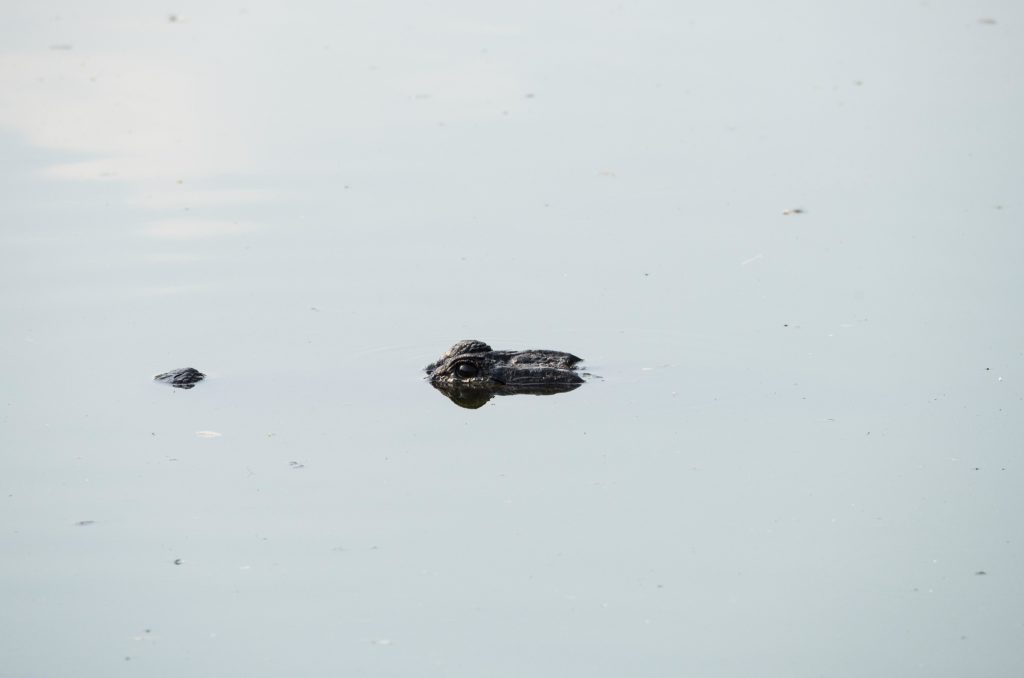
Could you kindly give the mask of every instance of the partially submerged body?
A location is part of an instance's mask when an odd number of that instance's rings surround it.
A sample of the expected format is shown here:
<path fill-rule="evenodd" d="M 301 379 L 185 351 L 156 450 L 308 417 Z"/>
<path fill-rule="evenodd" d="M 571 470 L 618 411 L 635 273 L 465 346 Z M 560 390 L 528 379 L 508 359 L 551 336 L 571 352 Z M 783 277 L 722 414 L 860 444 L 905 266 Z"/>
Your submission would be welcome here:
<path fill-rule="evenodd" d="M 566 392 L 579 387 L 584 381 L 575 368 L 582 359 L 569 353 L 548 350 L 496 351 L 484 342 L 476 340 L 464 340 L 455 344 L 437 361 L 427 366 L 425 370 L 432 385 L 458 405 L 469 408 L 478 408 L 497 395 L 527 394 L 544 395 Z"/>
<path fill-rule="evenodd" d="M 172 370 L 155 376 L 154 380 L 171 385 L 176 388 L 186 389 L 190 389 L 205 378 L 204 374 L 193 368 L 189 367 Z"/>

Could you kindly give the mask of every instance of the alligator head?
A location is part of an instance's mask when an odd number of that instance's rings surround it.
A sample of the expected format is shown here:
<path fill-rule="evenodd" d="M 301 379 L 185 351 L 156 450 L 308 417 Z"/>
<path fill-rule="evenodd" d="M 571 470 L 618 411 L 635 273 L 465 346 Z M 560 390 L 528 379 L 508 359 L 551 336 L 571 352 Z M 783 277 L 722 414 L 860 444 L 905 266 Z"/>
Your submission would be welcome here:
<path fill-rule="evenodd" d="M 155 376 L 154 379 L 180 389 L 191 389 L 207 376 L 192 367 L 172 370 Z"/>
<path fill-rule="evenodd" d="M 575 368 L 581 358 L 568 353 L 546 350 L 496 351 L 484 342 L 476 340 L 464 340 L 455 344 L 438 360 L 425 368 L 431 384 L 460 406 L 473 409 L 481 407 L 495 395 L 527 394 L 548 395 L 570 391 L 580 386 L 584 381 Z"/>

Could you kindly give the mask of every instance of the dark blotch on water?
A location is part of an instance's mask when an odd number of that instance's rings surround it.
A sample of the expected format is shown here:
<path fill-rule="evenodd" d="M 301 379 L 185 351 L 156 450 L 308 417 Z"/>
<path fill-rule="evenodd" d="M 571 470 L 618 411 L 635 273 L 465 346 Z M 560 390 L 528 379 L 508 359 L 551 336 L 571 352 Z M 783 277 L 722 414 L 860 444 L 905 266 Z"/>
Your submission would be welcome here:
<path fill-rule="evenodd" d="M 155 376 L 154 380 L 166 383 L 176 388 L 186 389 L 190 389 L 205 378 L 204 374 L 193 368 L 189 367 L 172 370 Z"/>

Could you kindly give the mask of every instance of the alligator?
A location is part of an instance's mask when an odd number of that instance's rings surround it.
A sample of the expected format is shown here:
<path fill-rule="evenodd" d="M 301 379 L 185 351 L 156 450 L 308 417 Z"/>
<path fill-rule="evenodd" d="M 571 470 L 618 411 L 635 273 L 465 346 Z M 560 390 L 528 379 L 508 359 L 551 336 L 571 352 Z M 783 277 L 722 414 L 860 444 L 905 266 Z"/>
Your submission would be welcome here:
<path fill-rule="evenodd" d="M 190 389 L 205 378 L 204 374 L 193 368 L 189 367 L 172 370 L 168 372 L 156 375 L 154 380 L 166 383 L 176 388 L 185 389 Z"/>
<path fill-rule="evenodd" d="M 439 359 L 425 368 L 430 383 L 459 406 L 471 409 L 480 408 L 496 395 L 530 394 L 537 395 L 549 395 L 574 390 L 584 382 L 576 367 L 582 359 L 569 353 L 548 350 L 496 351 L 484 342 L 477 340 L 464 340 L 455 344 Z"/>

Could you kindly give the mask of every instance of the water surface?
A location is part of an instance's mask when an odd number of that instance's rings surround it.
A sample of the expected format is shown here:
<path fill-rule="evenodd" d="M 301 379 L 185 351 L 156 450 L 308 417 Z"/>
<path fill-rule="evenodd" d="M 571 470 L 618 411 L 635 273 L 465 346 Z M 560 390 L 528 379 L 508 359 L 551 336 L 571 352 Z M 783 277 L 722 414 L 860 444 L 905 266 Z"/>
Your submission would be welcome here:
<path fill-rule="evenodd" d="M 842 8 L 803 3 L 612 3 L 483 7 L 476 3 L 333 4 L 55 3 L 10 7 L 0 34 L 0 308 L 3 321 L 0 502 L 0 676 L 220 675 L 525 676 L 1017 676 L 1024 672 L 1020 439 L 1022 434 L 1020 274 L 1023 14 L 1014 3 L 861 3 Z M 580 354 L 597 378 L 570 394 L 499 397 L 477 411 L 458 408 L 423 382 L 421 369 L 458 340 L 472 338 L 503 348 L 548 348 Z M 153 384 L 152 375 L 192 365 L 210 376 L 190 392 Z"/>

